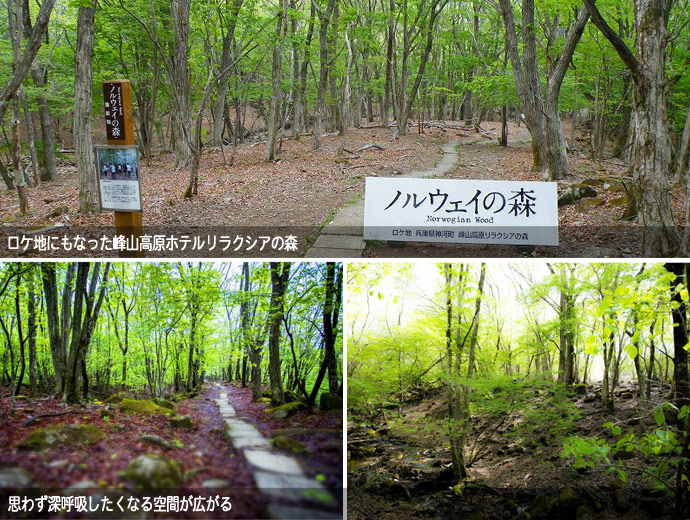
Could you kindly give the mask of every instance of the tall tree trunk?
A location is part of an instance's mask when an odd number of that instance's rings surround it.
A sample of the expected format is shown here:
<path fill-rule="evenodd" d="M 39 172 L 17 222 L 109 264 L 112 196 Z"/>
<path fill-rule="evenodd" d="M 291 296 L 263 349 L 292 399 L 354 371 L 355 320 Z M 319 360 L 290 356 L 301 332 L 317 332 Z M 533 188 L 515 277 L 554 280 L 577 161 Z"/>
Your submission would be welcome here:
<path fill-rule="evenodd" d="M 66 366 L 67 348 L 71 318 L 72 285 L 76 271 L 76 263 L 68 264 L 67 271 L 61 297 L 58 287 L 57 276 L 57 264 L 45 262 L 40 264 L 46 309 L 46 319 L 48 326 L 50 348 L 55 376 L 55 395 L 61 396 L 63 392 Z M 61 308 L 58 302 L 61 298 Z"/>
<path fill-rule="evenodd" d="M 664 265 L 668 271 L 676 275 L 676 279 L 671 284 L 672 316 L 673 326 L 674 354 L 673 358 L 674 370 L 673 378 L 674 386 L 674 394 L 673 399 L 674 403 L 679 409 L 683 406 L 690 405 L 690 377 L 688 371 L 688 353 L 685 348 L 689 341 L 687 314 L 687 304 L 681 296 L 680 291 L 675 289 L 679 283 L 688 289 L 688 264 L 680 263 L 668 263 Z"/>
<path fill-rule="evenodd" d="M 89 272 L 92 264 L 82 262 L 77 265 L 77 276 L 74 291 L 74 303 L 69 354 L 67 362 L 62 398 L 67 403 L 76 403 L 79 399 L 79 388 L 83 375 L 80 369 L 93 334 L 105 293 L 110 264 L 106 262 L 102 280 L 100 280 L 100 263 L 93 264 L 93 269 L 89 282 Z M 96 295 L 96 286 L 100 286 L 98 295 Z"/>
<path fill-rule="evenodd" d="M 316 12 L 316 3 L 314 0 L 311 5 L 307 31 L 306 38 L 304 45 L 305 51 L 304 58 L 301 64 L 299 75 L 299 84 L 295 98 L 295 118 L 300 117 L 299 127 L 295 127 L 295 139 L 299 139 L 301 132 L 306 132 L 308 128 L 307 121 L 306 93 L 308 69 L 311 57 L 311 44 L 314 31 Z"/>
<path fill-rule="evenodd" d="M 275 157 L 275 149 L 278 132 L 281 126 L 281 106 L 282 100 L 281 79 L 283 55 L 287 33 L 288 11 L 289 5 L 288 0 L 281 0 L 283 5 L 281 13 L 277 20 L 276 35 L 276 40 L 281 43 L 273 45 L 272 76 L 272 93 L 267 126 L 267 138 L 264 159 L 268 162 L 273 161 Z"/>
<path fill-rule="evenodd" d="M 173 104 L 171 112 L 173 127 L 174 140 L 175 168 L 182 169 L 189 167 L 192 157 L 192 126 L 190 108 L 190 92 L 188 66 L 188 46 L 191 0 L 179 0 L 170 3 L 174 29 L 174 50 L 171 69 L 172 97 Z"/>
<path fill-rule="evenodd" d="M 407 96 L 405 82 L 401 88 L 404 102 L 401 103 L 401 113 L 398 122 L 398 127 L 400 135 L 406 135 L 407 131 L 407 124 L 423 77 L 426 69 L 426 65 L 432 48 L 434 27 L 438 16 L 447 4 L 449 0 L 435 0 L 431 2 L 426 38 L 426 45 L 422 54 L 418 70 L 409 96 Z M 402 75 L 407 75 L 404 71 Z"/>
<path fill-rule="evenodd" d="M 328 30 L 331 16 L 335 7 L 336 0 L 328 0 L 328 4 L 325 12 L 319 9 L 320 26 L 319 29 L 319 39 L 320 51 L 319 55 L 320 63 L 319 77 L 314 128 L 314 140 L 313 149 L 317 150 L 321 148 L 321 141 L 324 125 L 324 119 L 326 115 L 326 100 L 325 100 L 328 77 L 329 61 L 329 53 Z"/>
<path fill-rule="evenodd" d="M 84 213 L 99 212 L 99 200 L 91 131 L 92 93 L 92 62 L 94 46 L 94 26 L 96 1 L 92 0 L 91 7 L 79 7 L 76 50 L 75 55 L 75 90 L 74 123 L 75 151 L 79 183 L 79 212 Z"/>
<path fill-rule="evenodd" d="M 593 23 L 611 43 L 630 72 L 633 84 L 633 102 L 632 127 L 634 138 L 632 150 L 632 166 L 637 202 L 639 223 L 642 227 L 642 257 L 665 257 L 678 256 L 683 250 L 679 231 L 674 220 L 670 196 L 670 171 L 671 151 L 667 117 L 668 89 L 666 74 L 666 47 L 669 41 L 668 24 L 673 1 L 669 0 L 639 0 L 635 1 L 636 57 L 617 33 L 610 27 L 596 7 L 594 0 L 582 0 L 591 14 Z"/>
<path fill-rule="evenodd" d="M 564 48 L 547 74 L 547 83 L 544 101 L 540 80 L 541 76 L 537 62 L 534 0 L 522 0 L 522 32 L 523 54 L 521 59 L 512 6 L 510 0 L 499 0 L 506 31 L 506 41 L 515 77 L 518 95 L 525 115 L 525 121 L 532 138 L 534 169 L 545 169 L 546 180 L 560 180 L 568 174 L 567 150 L 558 112 L 558 102 L 561 86 L 572 57 L 589 18 L 589 10 L 581 9 L 568 31 Z"/>
<path fill-rule="evenodd" d="M 36 304 L 35 281 L 35 273 L 33 269 L 29 272 L 28 313 L 28 319 L 27 324 L 28 328 L 29 360 L 29 377 L 30 395 L 34 397 L 37 393 L 36 350 Z"/>
<path fill-rule="evenodd" d="M 228 79 L 230 75 L 233 58 L 233 49 L 232 49 L 239 12 L 244 0 L 234 0 L 229 14 L 230 19 L 226 21 L 228 25 L 223 41 L 223 45 L 217 80 L 217 85 L 216 96 L 213 111 L 213 119 L 212 142 L 212 146 L 221 146 L 224 126 L 224 117 L 228 84 Z"/>
<path fill-rule="evenodd" d="M 269 336 L 269 367 L 270 385 L 272 393 L 272 404 L 277 406 L 285 403 L 283 389 L 283 384 L 281 374 L 280 348 L 280 326 L 283 319 L 283 303 L 288 281 L 291 264 L 288 261 L 282 264 L 275 262 L 271 262 L 271 273 L 272 289 L 269 316 L 270 323 Z"/>
<path fill-rule="evenodd" d="M 383 104 L 381 110 L 381 122 L 383 127 L 387 129 L 389 126 L 389 116 L 391 101 L 393 95 L 392 78 L 392 65 L 393 59 L 395 31 L 395 19 L 394 15 L 395 9 L 395 0 L 390 0 L 388 8 L 388 24 L 386 44 L 386 55 L 385 78 Z"/>
<path fill-rule="evenodd" d="M 33 186 L 36 187 L 40 185 L 40 180 L 38 160 L 35 138 L 35 128 L 33 114 L 30 112 L 27 99 L 22 88 L 18 92 L 25 118 L 28 137 L 28 141 L 32 165 L 32 172 L 31 181 Z"/>

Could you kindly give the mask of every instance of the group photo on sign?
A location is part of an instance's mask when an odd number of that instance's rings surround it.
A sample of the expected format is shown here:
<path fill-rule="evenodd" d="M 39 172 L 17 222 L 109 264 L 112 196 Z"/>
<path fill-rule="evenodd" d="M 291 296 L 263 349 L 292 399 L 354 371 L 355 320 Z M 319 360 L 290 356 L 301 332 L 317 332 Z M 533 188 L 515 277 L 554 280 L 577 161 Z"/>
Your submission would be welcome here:
<path fill-rule="evenodd" d="M 0 75 L 0 176 L 7 190 L 0 191 L 0 250 L 4 256 L 116 256 L 423 257 L 679 257 L 687 254 L 690 129 L 687 55 L 690 29 L 685 1 L 547 3 L 540 0 L 399 0 L 363 3 L 346 0 L 253 0 L 85 2 L 9 0 L 0 15 L 3 66 Z M 539 194 L 539 203 L 519 215 L 510 215 L 514 185 Z M 137 146 L 138 160 L 111 161 L 98 156 L 102 146 Z M 431 201 L 438 194 L 449 195 L 442 209 Z M 190 246 L 175 246 L 181 235 L 192 237 Z M 220 238 L 234 247 L 218 248 Z M 444 217 L 463 217 L 451 225 Z M 401 198 L 386 211 L 398 191 Z"/>

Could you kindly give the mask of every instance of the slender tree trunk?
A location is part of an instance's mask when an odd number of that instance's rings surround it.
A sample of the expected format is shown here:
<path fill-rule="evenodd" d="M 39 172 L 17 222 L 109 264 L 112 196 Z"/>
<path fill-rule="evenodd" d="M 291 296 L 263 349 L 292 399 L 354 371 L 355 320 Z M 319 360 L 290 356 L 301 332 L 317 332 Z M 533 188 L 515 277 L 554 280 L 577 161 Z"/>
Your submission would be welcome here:
<path fill-rule="evenodd" d="M 281 80 L 283 56 L 287 32 L 288 14 L 289 5 L 288 0 L 282 0 L 283 8 L 280 16 L 278 17 L 276 31 L 276 39 L 280 43 L 273 46 L 272 79 L 272 94 L 267 127 L 267 137 L 265 155 L 264 157 L 267 162 L 273 161 L 275 157 L 277 134 L 281 126 L 281 107 L 282 99 Z"/>
<path fill-rule="evenodd" d="M 270 383 L 272 394 L 272 404 L 277 406 L 284 404 L 283 384 L 281 374 L 280 347 L 280 326 L 283 319 L 283 303 L 288 281 L 291 264 L 288 261 L 282 264 L 275 262 L 271 262 L 271 272 L 272 290 L 270 306 L 269 352 L 269 369 Z"/>
<path fill-rule="evenodd" d="M 77 44 L 75 55 L 75 92 L 74 123 L 75 151 L 79 183 L 79 212 L 84 213 L 99 212 L 99 200 L 91 131 L 92 93 L 92 62 L 94 46 L 94 31 L 95 9 L 96 4 L 94 0 L 89 7 L 79 7 L 78 21 Z"/>
<path fill-rule="evenodd" d="M 192 157 L 192 126 L 190 108 L 190 92 L 188 66 L 188 46 L 191 0 L 178 0 L 171 3 L 171 12 L 174 28 L 174 49 L 171 74 L 172 94 L 173 105 L 171 112 L 174 140 L 175 168 L 182 169 L 189 167 Z"/>
<path fill-rule="evenodd" d="M 40 184 L 40 180 L 38 160 L 35 139 L 35 127 L 32 113 L 30 112 L 26 96 L 22 88 L 18 92 L 21 101 L 26 123 L 30 153 L 32 165 L 32 174 L 31 181 L 34 187 L 38 187 Z"/>
<path fill-rule="evenodd" d="M 671 309 L 673 324 L 674 352 L 673 360 L 674 370 L 673 376 L 674 386 L 674 394 L 673 399 L 674 403 L 679 409 L 683 406 L 690 404 L 690 377 L 688 371 L 688 353 L 685 348 L 689 341 L 687 314 L 687 303 L 682 299 L 680 291 L 676 290 L 676 285 L 681 284 L 688 289 L 688 268 L 686 263 L 667 263 L 665 266 L 668 271 L 676 275 L 676 279 L 671 284 L 670 288 L 673 305 Z"/>
<path fill-rule="evenodd" d="M 328 5 L 325 12 L 319 11 L 320 24 L 319 31 L 319 35 L 320 55 L 319 53 L 320 64 L 318 88 L 313 136 L 314 140 L 313 149 L 317 150 L 321 148 L 321 140 L 323 133 L 324 123 L 324 119 L 326 115 L 326 102 L 325 97 L 328 84 L 329 54 L 328 29 L 331 16 L 335 7 L 335 0 L 328 0 Z"/>
<path fill-rule="evenodd" d="M 213 109 L 213 119 L 212 142 L 213 146 L 222 146 L 227 87 L 233 60 L 233 51 L 232 47 L 238 17 L 243 1 L 244 0 L 234 0 L 229 14 L 228 27 L 223 40 L 223 45 L 217 83 L 216 97 Z"/>
<path fill-rule="evenodd" d="M 35 281 L 35 273 L 32 269 L 28 274 L 29 278 L 28 307 L 28 320 L 27 324 L 28 328 L 29 360 L 29 377 L 30 395 L 34 397 L 37 393 L 36 350 L 36 304 Z"/>
<path fill-rule="evenodd" d="M 510 0 L 499 0 L 506 31 L 506 41 L 516 81 L 517 90 L 525 117 L 526 125 L 532 137 L 534 169 L 540 170 L 544 167 L 546 180 L 560 180 L 568 174 L 567 150 L 558 112 L 558 102 L 561 86 L 572 57 L 589 18 L 589 10 L 581 9 L 568 31 L 563 49 L 548 73 L 545 97 L 542 93 L 536 48 L 534 0 L 522 0 L 522 33 L 523 53 L 521 58 L 519 54 L 519 47 L 512 6 Z"/>

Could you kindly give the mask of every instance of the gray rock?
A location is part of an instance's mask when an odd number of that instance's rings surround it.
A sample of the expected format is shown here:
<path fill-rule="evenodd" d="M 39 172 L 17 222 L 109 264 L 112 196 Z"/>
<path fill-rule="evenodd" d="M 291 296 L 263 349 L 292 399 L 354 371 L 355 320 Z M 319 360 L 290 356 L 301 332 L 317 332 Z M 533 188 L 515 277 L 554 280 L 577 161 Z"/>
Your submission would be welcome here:
<path fill-rule="evenodd" d="M 25 469 L 13 467 L 7 467 L 0 470 L 0 488 L 17 488 L 24 487 L 30 484 L 32 480 L 32 474 Z"/>
<path fill-rule="evenodd" d="M 158 435 L 144 434 L 139 437 L 139 440 L 145 443 L 161 447 L 167 450 L 171 449 L 172 445 L 167 441 Z"/>

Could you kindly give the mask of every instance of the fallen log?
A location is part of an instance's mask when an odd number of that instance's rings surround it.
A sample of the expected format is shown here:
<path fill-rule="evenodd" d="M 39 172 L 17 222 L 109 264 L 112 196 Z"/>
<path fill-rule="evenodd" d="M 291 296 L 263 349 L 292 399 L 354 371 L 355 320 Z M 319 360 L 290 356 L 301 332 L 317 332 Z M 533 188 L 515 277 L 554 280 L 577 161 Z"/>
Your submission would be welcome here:
<path fill-rule="evenodd" d="M 69 414 L 87 414 L 93 412 L 87 411 L 78 411 L 72 410 L 70 411 L 66 411 L 62 412 L 41 414 L 34 417 L 28 419 L 21 424 L 20 427 L 25 427 L 41 418 L 47 417 L 58 416 Z"/>
<path fill-rule="evenodd" d="M 372 144 L 365 145 L 365 146 L 356 150 L 355 153 L 360 153 L 370 149 L 386 150 L 384 148 L 376 143 L 372 143 Z"/>

